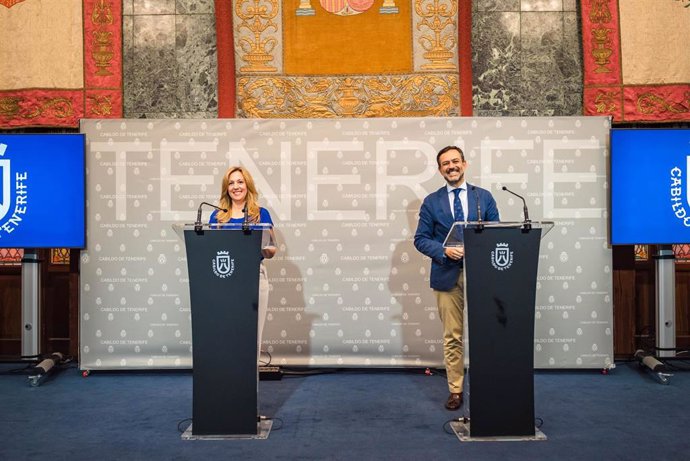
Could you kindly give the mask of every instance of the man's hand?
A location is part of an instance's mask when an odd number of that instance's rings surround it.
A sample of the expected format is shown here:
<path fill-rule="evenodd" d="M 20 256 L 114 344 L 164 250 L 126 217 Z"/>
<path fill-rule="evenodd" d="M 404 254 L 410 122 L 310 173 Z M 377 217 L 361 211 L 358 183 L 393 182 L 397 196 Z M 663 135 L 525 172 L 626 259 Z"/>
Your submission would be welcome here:
<path fill-rule="evenodd" d="M 444 249 L 445 256 L 453 260 L 459 260 L 463 258 L 464 256 L 464 247 L 448 247 Z"/>

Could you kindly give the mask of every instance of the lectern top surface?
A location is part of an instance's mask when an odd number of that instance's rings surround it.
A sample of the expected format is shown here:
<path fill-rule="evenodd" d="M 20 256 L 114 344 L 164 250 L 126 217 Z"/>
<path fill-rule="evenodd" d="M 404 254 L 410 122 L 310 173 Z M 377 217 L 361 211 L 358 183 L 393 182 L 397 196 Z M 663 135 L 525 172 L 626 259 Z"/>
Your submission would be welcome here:
<path fill-rule="evenodd" d="M 464 229 L 475 229 L 479 228 L 483 229 L 502 228 L 542 229 L 542 240 L 554 226 L 554 221 L 520 221 L 516 222 L 508 221 L 458 221 L 453 224 L 446 237 L 443 243 L 443 247 L 457 247 L 464 246 L 464 237 L 463 233 Z"/>

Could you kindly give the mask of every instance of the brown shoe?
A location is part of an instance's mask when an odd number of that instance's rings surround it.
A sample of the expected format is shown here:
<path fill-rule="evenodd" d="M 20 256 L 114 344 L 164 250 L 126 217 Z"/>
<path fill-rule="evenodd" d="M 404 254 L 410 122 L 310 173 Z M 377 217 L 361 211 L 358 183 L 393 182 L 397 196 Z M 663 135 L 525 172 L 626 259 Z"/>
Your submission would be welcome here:
<path fill-rule="evenodd" d="M 451 393 L 448 398 L 447 402 L 445 404 L 445 408 L 449 410 L 458 410 L 461 406 L 463 402 L 463 398 L 462 393 Z"/>

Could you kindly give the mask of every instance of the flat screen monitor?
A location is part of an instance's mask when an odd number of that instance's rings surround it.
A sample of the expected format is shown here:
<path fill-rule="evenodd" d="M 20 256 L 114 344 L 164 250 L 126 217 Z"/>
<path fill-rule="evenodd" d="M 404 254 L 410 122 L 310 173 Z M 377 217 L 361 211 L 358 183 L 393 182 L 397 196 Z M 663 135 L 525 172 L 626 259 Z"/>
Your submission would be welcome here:
<path fill-rule="evenodd" d="M 0 135 L 0 248 L 85 248 L 85 136 L 81 134 L 18 134 Z"/>
<path fill-rule="evenodd" d="M 612 129 L 611 134 L 611 167 L 610 171 L 611 203 L 611 243 L 615 245 L 632 244 L 678 244 L 690 242 L 690 188 L 688 182 L 690 178 L 690 129 Z"/>

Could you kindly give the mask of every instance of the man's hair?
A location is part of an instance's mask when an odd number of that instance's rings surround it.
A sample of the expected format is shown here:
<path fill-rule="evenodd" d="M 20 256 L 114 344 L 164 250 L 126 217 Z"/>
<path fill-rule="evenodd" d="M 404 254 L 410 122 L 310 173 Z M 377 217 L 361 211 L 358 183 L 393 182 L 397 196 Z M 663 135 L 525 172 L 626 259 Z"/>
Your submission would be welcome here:
<path fill-rule="evenodd" d="M 463 162 L 465 161 L 464 154 L 464 152 L 459 147 L 451 145 L 452 146 L 447 146 L 441 149 L 438 153 L 436 158 L 437 162 L 437 164 L 440 168 L 440 156 L 447 152 L 451 150 L 457 150 L 460 154 L 461 158 Z"/>

